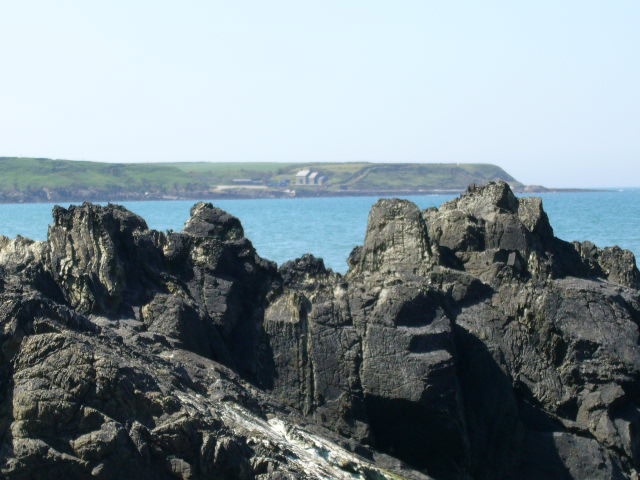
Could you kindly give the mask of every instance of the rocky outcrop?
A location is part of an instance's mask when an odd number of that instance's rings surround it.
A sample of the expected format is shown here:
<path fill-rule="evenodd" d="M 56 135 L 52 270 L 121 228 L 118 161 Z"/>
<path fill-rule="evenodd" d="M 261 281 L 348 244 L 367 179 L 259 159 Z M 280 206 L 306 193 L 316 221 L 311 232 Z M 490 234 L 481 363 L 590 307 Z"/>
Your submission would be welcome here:
<path fill-rule="evenodd" d="M 493 183 L 471 190 L 438 208 L 421 211 L 407 200 L 379 200 L 371 211 L 364 243 L 349 255 L 349 272 L 343 276 L 326 269 L 321 260 L 309 255 L 278 266 L 259 257 L 236 218 L 206 202 L 195 205 L 182 233 L 150 231 L 142 219 L 121 207 L 85 204 L 67 209 L 56 207 L 47 242 L 0 238 L 0 471 L 4 478 L 190 478 L 269 479 L 318 478 L 406 479 L 636 478 L 640 463 L 640 315 L 639 274 L 632 254 L 616 247 L 601 249 L 587 242 L 569 243 L 556 238 L 539 199 L 515 197 L 506 183 Z"/>

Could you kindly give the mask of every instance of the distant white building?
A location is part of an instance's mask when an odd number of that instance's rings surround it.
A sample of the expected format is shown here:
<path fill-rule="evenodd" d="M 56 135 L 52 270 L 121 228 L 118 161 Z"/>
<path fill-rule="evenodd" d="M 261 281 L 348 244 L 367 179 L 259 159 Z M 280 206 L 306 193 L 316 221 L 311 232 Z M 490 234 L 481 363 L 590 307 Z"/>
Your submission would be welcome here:
<path fill-rule="evenodd" d="M 305 169 L 297 172 L 295 176 L 296 181 L 295 183 L 299 185 L 305 185 L 309 184 L 308 178 L 311 172 L 309 169 Z"/>
<path fill-rule="evenodd" d="M 304 169 L 297 172 L 295 176 L 295 183 L 298 185 L 323 185 L 326 181 L 326 176 L 322 175 L 317 171 L 313 171 L 310 169 Z"/>

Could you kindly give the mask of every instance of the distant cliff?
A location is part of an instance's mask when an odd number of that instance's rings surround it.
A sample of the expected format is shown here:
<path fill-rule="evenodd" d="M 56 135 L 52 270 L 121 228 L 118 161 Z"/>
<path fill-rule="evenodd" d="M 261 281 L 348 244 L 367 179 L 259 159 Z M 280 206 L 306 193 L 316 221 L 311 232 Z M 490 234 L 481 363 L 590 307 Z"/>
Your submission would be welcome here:
<path fill-rule="evenodd" d="M 507 184 L 500 182 L 474 188 L 440 207 L 423 211 L 407 200 L 379 200 L 371 209 L 364 244 L 351 252 L 346 276 L 326 270 L 321 260 L 308 255 L 279 266 L 257 255 L 239 220 L 208 203 L 196 203 L 182 233 L 150 231 L 143 219 L 117 205 L 55 207 L 47 241 L 0 238 L 0 475 L 6 479 L 229 479 L 239 480 L 350 479 L 373 480 L 426 479 L 635 479 L 640 465 L 640 276 L 632 253 L 615 247 L 599 248 L 589 242 L 569 243 L 555 237 L 539 198 L 516 198 Z"/>
<path fill-rule="evenodd" d="M 498 166 L 484 164 L 400 164 L 344 163 L 301 164 L 285 163 L 169 163 L 117 164 L 44 159 L 0 157 L 0 202 L 87 201 L 103 201 L 192 198 L 265 198 L 299 196 L 321 196 L 377 194 L 381 195 L 438 192 L 462 192 L 469 184 L 480 184 L 495 180 L 503 180 L 520 189 L 522 185 Z M 309 178 L 300 177 L 300 172 L 308 172 Z"/>

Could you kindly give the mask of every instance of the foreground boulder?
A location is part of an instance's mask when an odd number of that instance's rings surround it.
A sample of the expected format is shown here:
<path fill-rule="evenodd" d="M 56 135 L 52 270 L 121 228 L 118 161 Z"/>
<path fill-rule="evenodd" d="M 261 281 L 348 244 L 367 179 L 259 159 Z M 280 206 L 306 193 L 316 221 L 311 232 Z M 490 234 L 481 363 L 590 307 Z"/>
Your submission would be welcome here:
<path fill-rule="evenodd" d="M 570 243 L 556 238 L 539 199 L 515 197 L 505 182 L 475 188 L 436 209 L 421 211 L 407 200 L 380 200 L 371 210 L 365 240 L 349 257 L 350 270 L 343 276 L 326 269 L 321 260 L 309 255 L 278 266 L 259 257 L 236 218 L 206 202 L 195 205 L 182 233 L 151 231 L 142 219 L 118 205 L 56 207 L 47 242 L 0 238 L 0 472 L 4 478 L 148 478 L 295 479 L 300 478 L 435 479 L 633 479 L 640 466 L 640 291 L 640 277 L 632 254 L 616 247 L 601 249 L 588 242 Z"/>

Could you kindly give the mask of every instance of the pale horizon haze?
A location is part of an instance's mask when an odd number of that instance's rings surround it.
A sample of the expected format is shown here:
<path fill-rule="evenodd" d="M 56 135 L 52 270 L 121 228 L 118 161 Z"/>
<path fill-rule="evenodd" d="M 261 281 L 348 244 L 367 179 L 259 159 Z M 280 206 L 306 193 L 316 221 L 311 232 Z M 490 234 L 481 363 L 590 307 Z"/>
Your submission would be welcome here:
<path fill-rule="evenodd" d="M 0 3 L 0 156 L 28 156 L 114 162 L 214 161 L 303 162 L 340 161 L 494 163 L 522 182 L 555 187 L 640 187 L 640 1 L 595 1 L 477 2 L 395 1 L 162 1 L 108 2 L 24 0 Z"/>

